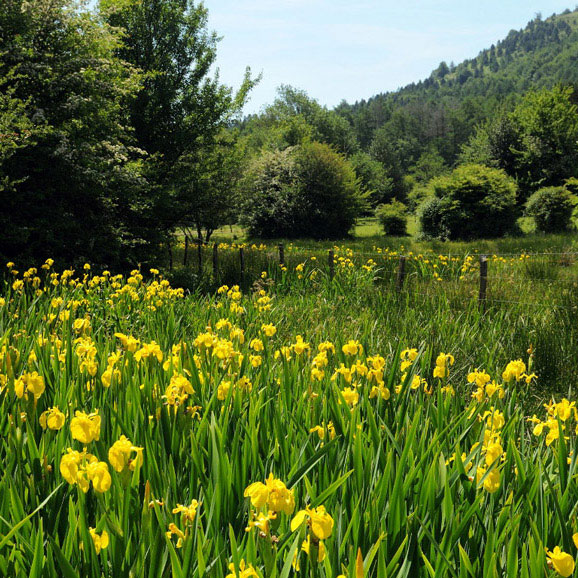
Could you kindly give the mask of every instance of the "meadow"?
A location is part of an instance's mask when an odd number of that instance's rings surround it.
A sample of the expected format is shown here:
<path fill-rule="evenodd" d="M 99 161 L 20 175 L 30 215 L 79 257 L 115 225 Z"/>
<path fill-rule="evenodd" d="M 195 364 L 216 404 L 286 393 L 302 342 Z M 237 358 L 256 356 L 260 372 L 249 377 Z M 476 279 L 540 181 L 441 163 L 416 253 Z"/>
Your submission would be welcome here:
<path fill-rule="evenodd" d="M 212 247 L 203 248 L 201 272 L 192 249 L 188 266 L 172 273 L 196 280 L 193 294 L 175 287 L 155 269 L 139 269 L 126 276 L 84 268 L 62 270 L 50 260 L 37 269 L 9 263 L 0 294 L 0 498 L 0 574 L 36 577 L 163 576 L 262 577 L 565 576 L 573 576 L 578 544 L 576 361 L 578 357 L 578 260 L 571 237 L 502 240 L 501 244 L 423 246 L 408 238 L 378 248 L 371 239 L 339 245 L 286 243 L 281 266 L 277 246 L 219 240 L 218 274 L 212 272 Z M 488 295 L 479 302 L 479 253 L 488 254 Z M 400 255 L 407 257 L 404 287 L 397 286 Z M 244 249 L 245 267 L 241 277 L 239 249 Z M 327 258 L 330 248 L 334 256 L 332 276 Z"/>

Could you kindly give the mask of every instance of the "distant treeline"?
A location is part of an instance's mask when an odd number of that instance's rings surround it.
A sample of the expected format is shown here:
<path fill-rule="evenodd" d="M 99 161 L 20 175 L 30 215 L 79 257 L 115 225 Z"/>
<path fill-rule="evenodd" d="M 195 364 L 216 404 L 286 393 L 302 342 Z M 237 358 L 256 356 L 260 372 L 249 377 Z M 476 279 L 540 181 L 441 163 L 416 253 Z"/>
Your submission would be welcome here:
<path fill-rule="evenodd" d="M 379 206 L 384 221 L 400 212 L 416 209 L 441 190 L 436 181 L 464 163 L 502 171 L 514 181 L 517 213 L 540 187 L 568 185 L 578 174 L 578 116 L 576 110 L 578 78 L 578 11 L 544 19 L 538 16 L 522 31 L 512 31 L 504 40 L 457 66 L 441 63 L 427 80 L 350 105 L 344 102 L 331 111 L 294 87 L 281 86 L 277 100 L 258 115 L 241 118 L 243 106 L 256 81 L 248 71 L 237 93 L 211 75 L 219 37 L 207 28 L 207 8 L 193 0 L 102 0 L 94 11 L 79 10 L 72 0 L 4 0 L 0 20 L 0 259 L 30 261 L 58 256 L 72 263 L 86 260 L 119 266 L 156 260 L 161 251 L 168 251 L 177 233 L 209 240 L 214 230 L 225 224 L 242 223 L 252 236 L 333 238 L 345 235 L 360 215 L 373 213 Z M 478 169 L 461 174 L 482 175 Z"/>

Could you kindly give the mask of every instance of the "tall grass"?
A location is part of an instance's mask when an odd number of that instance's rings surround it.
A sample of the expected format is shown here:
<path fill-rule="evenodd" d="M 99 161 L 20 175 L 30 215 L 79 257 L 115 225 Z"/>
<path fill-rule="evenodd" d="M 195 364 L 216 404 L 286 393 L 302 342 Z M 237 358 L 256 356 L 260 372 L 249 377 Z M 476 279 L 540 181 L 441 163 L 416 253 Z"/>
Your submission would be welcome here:
<path fill-rule="evenodd" d="M 5 467 L 0 475 L 0 574 L 8 576 L 298 576 L 545 576 L 569 569 L 567 558 L 554 556 L 554 570 L 548 568 L 546 551 L 559 547 L 574 558 L 576 524 L 576 415 L 570 404 L 542 407 L 554 394 L 558 403 L 575 388 L 576 314 L 573 288 L 557 301 L 559 308 L 514 289 L 507 271 L 523 272 L 528 260 L 489 263 L 504 277 L 483 310 L 478 306 L 476 262 L 463 271 L 464 259 L 410 259 L 404 292 L 395 291 L 396 258 L 375 259 L 375 265 L 344 251 L 338 254 L 334 280 L 319 262 L 287 252 L 286 270 L 266 261 L 246 282 L 246 292 L 231 288 L 187 295 L 153 273 L 147 281 L 137 270 L 128 278 L 31 270 L 4 283 L 0 305 L 0 457 Z M 293 492 L 295 508 L 260 527 L 248 527 L 257 512 L 267 515 L 267 505 L 255 505 L 244 493 L 249 484 L 265 481 L 271 472 Z M 68 448 L 81 452 L 85 448 L 110 473 L 110 486 L 96 478 L 85 492 L 60 470 Z M 329 535 L 321 539 L 307 523 L 291 529 L 291 520 L 299 510 L 323 506 L 334 521 Z M 73 436 L 76 410 L 101 415 L 100 436 L 86 444 Z M 124 434 L 132 448 L 120 472 L 109 450 Z M 39 416 L 56 405 L 65 418 L 61 428 L 43 429 Z M 474 370 L 485 371 L 500 387 L 475 386 Z M 180 505 L 189 507 L 200 502 L 186 513 L 173 511 Z M 34 371 L 45 380 L 40 388 Z M 505 371 L 510 360 L 521 362 Z"/>

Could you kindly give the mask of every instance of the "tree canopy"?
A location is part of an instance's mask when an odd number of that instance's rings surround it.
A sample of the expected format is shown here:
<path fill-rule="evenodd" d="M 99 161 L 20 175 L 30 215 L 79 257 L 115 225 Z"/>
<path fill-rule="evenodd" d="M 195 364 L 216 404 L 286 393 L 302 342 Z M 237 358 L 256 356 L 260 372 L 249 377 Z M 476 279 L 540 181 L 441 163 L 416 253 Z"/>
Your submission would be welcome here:
<path fill-rule="evenodd" d="M 0 15 L 0 199 L 3 209 L 0 215 L 0 252 L 6 259 L 61 257 L 72 263 L 88 259 L 119 264 L 151 259 L 161 243 L 187 218 L 190 226 L 197 226 L 199 211 L 194 218 L 181 194 L 193 177 L 174 167 L 186 164 L 204 185 L 195 187 L 195 194 L 207 196 L 207 182 L 217 197 L 223 190 L 223 179 L 215 176 L 214 164 L 223 161 L 223 131 L 240 111 L 254 82 L 247 69 L 245 79 L 237 93 L 219 82 L 218 74 L 212 74 L 218 37 L 207 29 L 207 9 L 191 0 L 102 0 L 98 12 L 79 8 L 73 0 L 5 0 Z M 218 203 L 213 203 L 212 215 L 220 221 L 225 217 L 216 215 Z"/>
<path fill-rule="evenodd" d="M 101 24 L 93 14 L 73 10 L 67 0 L 6 0 L 0 13 L 0 76 L 3 94 L 0 100 L 0 125 L 11 136 L 2 139 L 0 147 L 0 200 L 2 207 L 0 214 L 0 253 L 9 258 L 16 255 L 42 258 L 56 253 L 72 260 L 88 256 L 104 261 L 119 258 L 125 249 L 139 241 L 136 223 L 141 206 L 137 193 L 140 177 L 138 168 L 139 154 L 131 147 L 130 130 L 125 112 L 128 101 L 140 87 L 141 78 L 136 70 L 115 55 L 121 41 L 117 32 Z"/>

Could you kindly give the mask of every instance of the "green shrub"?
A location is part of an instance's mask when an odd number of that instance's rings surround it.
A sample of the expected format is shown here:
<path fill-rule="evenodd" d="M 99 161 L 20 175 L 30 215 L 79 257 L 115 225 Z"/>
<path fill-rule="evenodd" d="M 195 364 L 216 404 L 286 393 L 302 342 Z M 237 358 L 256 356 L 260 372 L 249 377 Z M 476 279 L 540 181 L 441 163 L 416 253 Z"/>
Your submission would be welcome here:
<path fill-rule="evenodd" d="M 527 203 L 526 208 L 526 214 L 534 219 L 538 231 L 549 233 L 559 232 L 568 230 L 570 226 L 573 208 L 573 205 L 570 193 L 563 187 L 546 187 L 539 190 L 532 194 Z"/>
<path fill-rule="evenodd" d="M 407 235 L 407 209 L 405 205 L 394 198 L 391 203 L 379 205 L 376 210 L 375 214 L 383 228 L 386 235 L 395 236 L 403 236 Z"/>
<path fill-rule="evenodd" d="M 243 187 L 244 200 L 242 223 L 248 227 L 250 236 L 262 238 L 297 238 L 310 237 L 320 239 L 334 239 L 346 236 L 354 224 L 364 203 L 355 172 L 345 157 L 335 151 L 328 145 L 311 141 L 280 152 L 267 152 L 254 162 L 246 174 Z"/>
<path fill-rule="evenodd" d="M 515 231 L 517 218 L 516 197 L 517 188 L 513 179 L 507 176 L 504 171 L 479 165 L 464 165 L 457 168 L 449 175 L 433 179 L 428 185 L 434 198 L 425 201 L 418 212 L 422 232 L 427 236 L 438 238 L 457 239 L 496 238 Z"/>
<path fill-rule="evenodd" d="M 433 194 L 430 188 L 426 186 L 420 185 L 415 185 L 407 195 L 407 207 L 409 212 L 416 214 L 420 206 L 425 203 L 425 201 L 431 198 Z"/>
<path fill-rule="evenodd" d="M 422 235 L 420 236 L 425 239 L 434 238 L 445 240 L 449 238 L 449 232 L 445 227 L 442 221 L 442 201 L 438 197 L 430 196 L 418 207 L 417 215 Z"/>

